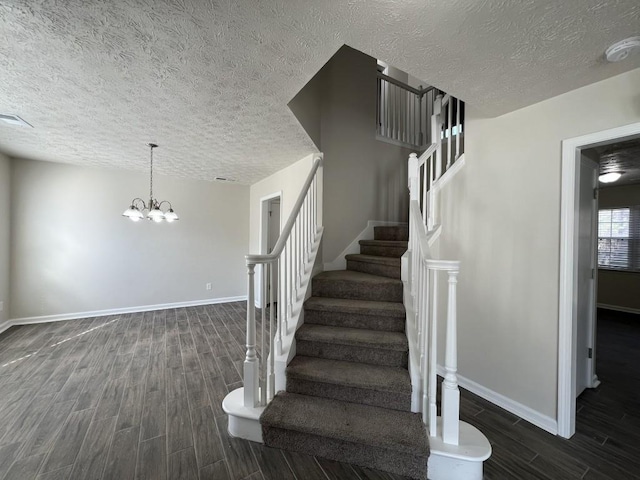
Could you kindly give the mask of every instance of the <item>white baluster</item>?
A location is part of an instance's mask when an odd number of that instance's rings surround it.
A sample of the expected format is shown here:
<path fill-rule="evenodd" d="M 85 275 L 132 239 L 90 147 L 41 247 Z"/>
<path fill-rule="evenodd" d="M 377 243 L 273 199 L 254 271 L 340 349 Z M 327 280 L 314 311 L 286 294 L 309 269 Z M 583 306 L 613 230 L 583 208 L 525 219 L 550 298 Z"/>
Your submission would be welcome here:
<path fill-rule="evenodd" d="M 423 171 L 423 180 L 422 191 L 423 195 L 422 212 L 423 223 L 427 224 L 427 216 L 428 200 L 427 198 L 429 186 L 428 181 L 428 160 L 425 160 Z"/>
<path fill-rule="evenodd" d="M 273 341 L 277 331 L 279 344 L 276 348 L 280 355 L 282 352 L 282 331 L 283 325 L 281 312 L 278 312 L 277 317 L 277 321 L 275 318 L 274 285 L 280 285 L 276 280 L 273 264 L 269 264 L 270 280 L 270 304 L 269 327 L 269 336 L 270 346 L 269 350 L 270 368 L 268 380 L 269 386 L 269 402 L 275 394 L 275 354 Z M 278 269 L 278 274 L 280 274 L 280 269 Z"/>
<path fill-rule="evenodd" d="M 280 310 L 280 306 L 279 304 L 276 320 L 276 330 L 270 330 L 270 339 L 273 334 L 275 337 L 275 351 L 278 355 L 282 355 L 282 338 L 283 328 L 285 328 L 282 314 Z M 271 283 L 272 286 L 270 290 L 270 328 L 272 328 L 272 324 L 274 320 L 275 309 L 274 306 L 274 298 L 273 287 L 274 283 Z M 275 281 L 274 280 L 274 265 L 270 263 L 270 274 L 271 282 Z M 272 353 L 273 351 L 271 348 L 270 350 Z"/>
<path fill-rule="evenodd" d="M 447 148 L 447 165 L 446 169 L 448 170 L 451 164 L 452 156 L 452 149 L 451 151 L 452 143 L 452 136 L 453 132 L 452 123 L 452 98 L 451 96 L 447 106 L 447 123 L 446 127 L 449 131 L 448 135 Z"/>
<path fill-rule="evenodd" d="M 460 156 L 460 148 L 461 118 L 461 103 L 460 99 L 456 99 L 456 155 L 455 160 Z"/>
<path fill-rule="evenodd" d="M 434 130 L 434 141 L 437 142 L 438 148 L 436 149 L 435 168 L 434 180 L 438 180 L 441 176 L 442 164 L 442 150 L 441 146 L 443 141 L 441 137 L 443 123 L 441 114 L 442 110 L 442 95 L 438 95 L 434 102 L 434 119 L 433 124 Z"/>
<path fill-rule="evenodd" d="M 420 194 L 419 165 L 418 158 L 416 153 L 411 153 L 408 162 L 408 182 L 410 194 L 410 201 L 419 200 Z M 410 255 L 411 265 L 410 277 L 411 281 L 411 292 L 415 297 L 416 291 L 416 279 L 415 274 L 416 270 L 415 266 L 418 258 L 418 253 L 415 249 L 416 240 L 416 236 L 412 234 L 415 227 L 411 222 L 414 221 L 410 215 L 410 229 L 409 231 L 410 237 L 411 257 Z"/>
<path fill-rule="evenodd" d="M 437 362 L 437 335 L 438 291 L 438 272 L 434 270 L 432 274 L 433 286 L 431 297 L 431 317 L 429 321 L 430 329 L 429 335 L 431 344 L 430 346 L 429 373 L 429 390 L 428 394 L 429 398 L 429 432 L 430 436 L 436 436 L 437 432 L 436 417 L 437 419 L 437 398 L 436 400 L 437 386 L 436 368 Z"/>
<path fill-rule="evenodd" d="M 443 442 L 450 444 L 457 445 L 459 440 L 459 415 L 460 393 L 458 388 L 457 373 L 457 329 L 456 302 L 457 270 L 449 270 L 448 275 L 448 308 L 446 332 L 445 369 L 445 375 L 442 387 L 442 410 Z"/>
<path fill-rule="evenodd" d="M 427 371 L 422 369 L 425 352 L 421 347 L 423 342 L 423 324 L 421 320 L 422 311 L 425 307 L 424 282 L 422 263 L 421 261 L 417 266 L 416 275 L 415 275 L 417 282 L 417 294 L 414 301 L 417 338 L 417 343 L 420 357 L 419 366 L 421 376 L 427 376 Z M 418 249 L 415 253 L 418 258 L 422 259 L 422 253 Z"/>
<path fill-rule="evenodd" d="M 429 271 L 424 263 L 425 262 L 421 262 L 421 271 L 425 280 L 422 295 L 426 299 L 420 312 L 420 322 L 423 326 L 423 342 L 418 346 L 423 354 L 421 358 L 423 375 L 421 379 L 422 395 L 422 410 L 424 423 L 429 425 L 433 422 L 429 417 L 428 395 L 429 391 L 429 345 L 430 333 L 428 308 L 429 292 Z"/>
<path fill-rule="evenodd" d="M 247 266 L 248 270 L 248 290 L 247 311 L 246 356 L 243 369 L 244 377 L 244 405 L 247 407 L 254 407 L 258 406 L 258 386 L 259 366 L 255 347 L 256 342 L 255 307 L 255 290 L 254 283 L 255 265 L 251 264 Z"/>
<path fill-rule="evenodd" d="M 287 255 L 287 265 L 288 273 L 287 277 L 288 287 L 287 291 L 288 299 L 288 304 L 287 309 L 289 313 L 289 318 L 293 316 L 293 300 L 294 296 L 293 279 L 294 278 L 293 271 L 293 238 L 290 234 L 290 236 L 285 247 Z M 289 324 L 287 319 L 287 330 L 288 332 Z"/>
<path fill-rule="evenodd" d="M 268 274 L 269 264 L 266 263 L 261 265 L 262 279 L 261 300 L 261 353 L 259 358 L 260 364 L 261 377 L 259 383 L 260 405 L 266 405 L 267 396 L 266 398 L 267 366 L 268 364 L 266 360 L 267 356 L 266 351 L 266 316 L 267 294 L 271 285 L 268 284 Z"/>
<path fill-rule="evenodd" d="M 418 158 L 416 153 L 411 153 L 409 158 L 408 167 L 408 171 L 410 196 L 410 200 L 418 200 L 418 202 L 420 198 L 419 169 Z"/>

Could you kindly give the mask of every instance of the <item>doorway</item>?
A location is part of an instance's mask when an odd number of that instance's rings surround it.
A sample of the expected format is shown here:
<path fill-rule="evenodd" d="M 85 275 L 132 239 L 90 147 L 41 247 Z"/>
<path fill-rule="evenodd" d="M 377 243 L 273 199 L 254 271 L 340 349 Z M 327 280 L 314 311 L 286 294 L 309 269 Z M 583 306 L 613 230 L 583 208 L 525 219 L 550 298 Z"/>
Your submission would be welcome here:
<path fill-rule="evenodd" d="M 598 169 L 593 158 L 589 158 L 589 149 L 640 137 L 640 122 L 622 127 L 562 141 L 562 176 L 559 316 L 558 355 L 558 435 L 569 439 L 575 432 L 576 398 L 586 388 L 596 387 L 599 381 L 595 371 L 596 351 L 595 347 L 596 335 L 597 250 L 598 203 L 596 194 Z"/>
<path fill-rule="evenodd" d="M 261 207 L 260 254 L 271 254 L 279 238 L 281 230 L 281 206 L 282 192 L 277 192 L 261 198 Z M 260 271 L 259 293 L 256 297 L 257 303 L 259 308 L 264 308 L 269 306 L 271 295 L 271 288 L 273 292 L 274 303 L 277 303 L 278 293 L 278 289 L 277 280 L 275 285 L 271 285 L 271 282 L 267 280 L 266 285 L 266 290 L 262 288 L 262 283 L 266 272 Z M 278 266 L 276 262 L 273 266 L 273 278 L 278 279 Z M 264 290 L 264 299 L 262 296 Z"/>

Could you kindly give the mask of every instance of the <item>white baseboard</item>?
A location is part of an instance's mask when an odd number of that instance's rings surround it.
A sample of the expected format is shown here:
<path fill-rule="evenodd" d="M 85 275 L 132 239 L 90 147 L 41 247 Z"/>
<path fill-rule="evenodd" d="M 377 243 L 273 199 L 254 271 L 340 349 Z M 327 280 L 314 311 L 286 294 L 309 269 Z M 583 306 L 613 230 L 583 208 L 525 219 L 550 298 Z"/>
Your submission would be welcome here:
<path fill-rule="evenodd" d="M 171 303 L 141 306 L 101 310 L 52 315 L 16 318 L 8 321 L 9 326 L 18 325 L 35 324 L 95 317 L 152 311 L 159 310 L 216 304 L 247 300 L 247 296 L 237 296 L 235 297 L 229 297 Z"/>
<path fill-rule="evenodd" d="M 640 314 L 640 309 L 636 309 L 622 306 L 618 306 L 606 304 L 598 303 L 596 308 L 599 308 L 616 311 L 627 313 L 636 314 Z"/>
<path fill-rule="evenodd" d="M 1 323 L 0 324 L 0 333 L 4 332 L 6 330 L 12 326 L 12 325 L 11 321 L 5 321 Z"/>
<path fill-rule="evenodd" d="M 358 235 L 333 261 L 324 263 L 324 271 L 345 270 L 346 268 L 346 261 L 345 256 L 349 254 L 356 254 L 360 253 L 360 249 L 359 240 L 369 240 L 373 239 L 374 231 L 374 226 L 388 226 L 407 225 L 407 222 L 397 222 L 387 221 L 369 220 L 366 227 Z"/>
<path fill-rule="evenodd" d="M 464 388 L 490 402 L 500 407 L 538 427 L 554 435 L 558 434 L 557 420 L 551 417 L 545 415 L 531 408 L 492 390 L 462 376 L 458 375 L 458 383 L 460 387 Z M 437 374 L 444 377 L 445 371 L 443 365 L 437 365 Z"/>

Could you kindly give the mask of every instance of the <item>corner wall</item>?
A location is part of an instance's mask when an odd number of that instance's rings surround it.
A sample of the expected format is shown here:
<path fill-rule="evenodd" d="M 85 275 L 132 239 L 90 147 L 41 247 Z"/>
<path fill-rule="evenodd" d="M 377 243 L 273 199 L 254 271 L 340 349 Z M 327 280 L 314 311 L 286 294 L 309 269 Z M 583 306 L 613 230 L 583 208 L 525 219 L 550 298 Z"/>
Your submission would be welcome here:
<path fill-rule="evenodd" d="M 154 189 L 160 199 L 170 199 L 181 220 L 172 224 L 154 224 L 148 221 L 134 223 L 120 216 L 133 197 L 146 196 L 149 177 L 144 174 L 82 167 L 14 158 L 12 174 L 11 311 L 13 319 L 173 303 L 202 301 L 247 295 L 243 262 L 249 243 L 248 213 L 249 187 L 154 176 Z M 213 284 L 209 292 L 205 287 L 206 283 Z"/>
<path fill-rule="evenodd" d="M 10 182 L 11 178 L 11 162 L 9 158 L 0 153 L 0 302 L 3 302 L 3 308 L 0 312 L 0 331 L 5 321 L 9 320 L 10 306 L 10 204 L 11 186 Z"/>
<path fill-rule="evenodd" d="M 558 313 L 559 289 L 561 140 L 640 121 L 640 68 L 496 118 L 484 118 L 472 105 L 467 105 L 465 150 L 466 166 L 443 193 L 442 202 L 443 231 L 440 242 L 442 258 L 461 260 L 458 296 L 459 334 L 459 374 L 528 408 L 552 424 L 557 417 Z"/>
<path fill-rule="evenodd" d="M 376 140 L 377 60 L 347 46 L 343 46 L 288 105 L 324 154 L 324 189 L 323 212 L 325 231 L 323 237 L 322 255 L 324 262 L 333 262 L 338 256 L 366 227 L 369 220 L 406 222 L 408 217 L 407 163 L 411 150 Z"/>

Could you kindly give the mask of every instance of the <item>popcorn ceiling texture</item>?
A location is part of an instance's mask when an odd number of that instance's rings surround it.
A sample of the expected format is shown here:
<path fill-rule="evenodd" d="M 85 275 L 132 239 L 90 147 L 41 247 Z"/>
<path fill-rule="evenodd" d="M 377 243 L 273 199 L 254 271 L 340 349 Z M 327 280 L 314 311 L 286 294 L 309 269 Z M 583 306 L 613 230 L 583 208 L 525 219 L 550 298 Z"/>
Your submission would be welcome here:
<path fill-rule="evenodd" d="M 459 97 L 490 115 L 499 115 L 640 66 L 640 55 L 619 64 L 605 64 L 601 54 L 612 42 L 640 33 L 640 3 L 636 0 L 524 0 L 450 0 L 444 1 L 404 0 L 272 0 L 137 0 L 99 1 L 3 0 L 0 4 L 0 113 L 16 113 L 35 126 L 34 130 L 0 124 L 0 150 L 14 156 L 76 164 L 146 171 L 148 167 L 147 141 L 161 144 L 155 155 L 158 174 L 212 180 L 217 176 L 233 178 L 244 185 L 253 183 L 317 150 L 286 105 L 344 43 L 382 60 Z"/>

